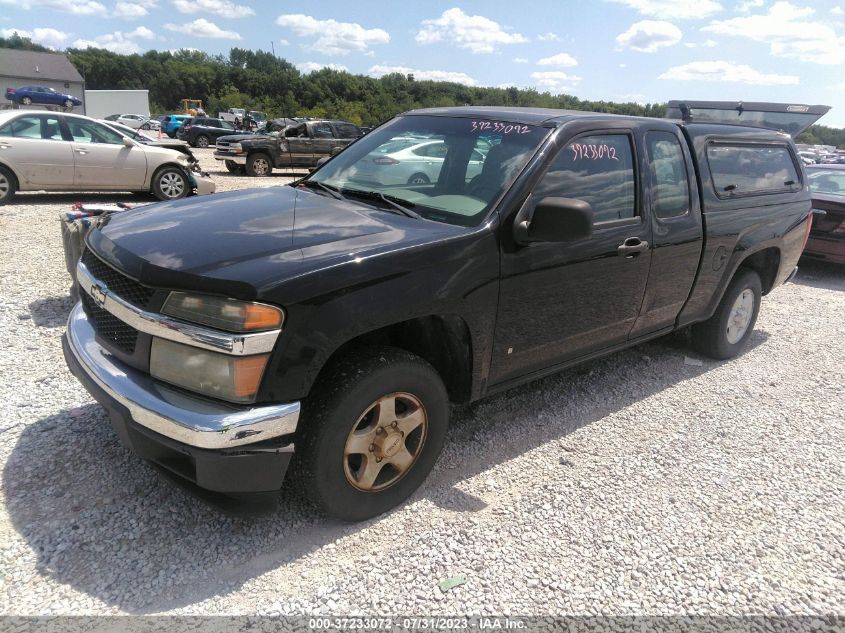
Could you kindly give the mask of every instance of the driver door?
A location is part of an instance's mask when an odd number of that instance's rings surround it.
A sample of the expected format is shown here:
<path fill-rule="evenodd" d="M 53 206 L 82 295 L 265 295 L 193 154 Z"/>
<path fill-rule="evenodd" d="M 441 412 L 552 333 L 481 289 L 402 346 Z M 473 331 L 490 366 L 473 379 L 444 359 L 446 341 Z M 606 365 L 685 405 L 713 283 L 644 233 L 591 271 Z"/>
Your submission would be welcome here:
<path fill-rule="evenodd" d="M 533 189 L 528 205 L 547 197 L 573 198 L 589 202 L 593 210 L 592 237 L 572 242 L 537 242 L 526 245 L 507 245 L 513 240 L 502 240 L 500 297 L 491 370 L 491 383 L 507 382 L 625 342 L 640 312 L 646 287 L 651 259 L 650 226 L 644 219 L 637 171 L 635 133 L 625 126 L 590 129 L 582 125 L 558 154 Z M 624 245 L 635 246 L 633 253 Z"/>
<path fill-rule="evenodd" d="M 65 120 L 73 138 L 72 147 L 74 158 L 74 188 L 91 187 L 95 190 L 113 190 L 136 191 L 144 189 L 147 167 L 145 154 L 143 148 L 138 146 L 128 147 L 124 145 L 122 136 L 110 128 L 96 122 L 68 117 Z"/>

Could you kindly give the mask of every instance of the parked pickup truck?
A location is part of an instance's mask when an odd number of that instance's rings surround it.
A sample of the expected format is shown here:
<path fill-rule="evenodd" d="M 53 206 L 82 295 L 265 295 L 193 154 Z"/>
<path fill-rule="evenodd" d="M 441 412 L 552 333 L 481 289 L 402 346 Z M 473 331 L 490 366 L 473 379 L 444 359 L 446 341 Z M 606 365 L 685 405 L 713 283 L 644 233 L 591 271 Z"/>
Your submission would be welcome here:
<path fill-rule="evenodd" d="M 743 126 L 536 109 L 460 107 L 412 111 L 393 118 L 293 185 L 222 193 L 212 198 L 155 204 L 111 216 L 90 234 L 77 270 L 82 299 L 71 312 L 63 345 L 70 369 L 108 412 L 118 436 L 141 457 L 202 488 L 231 496 L 277 494 L 294 453 L 299 482 L 319 509 L 348 521 L 379 515 L 404 500 L 425 480 L 444 444 L 451 402 L 466 403 L 691 325 L 694 349 L 718 360 L 739 355 L 752 333 L 763 296 L 793 276 L 811 224 L 810 196 L 792 138 L 780 132 Z M 383 185 L 395 164 L 381 158 L 422 138 L 441 139 L 447 149 L 438 177 L 430 183 Z M 469 173 L 468 164 L 477 152 L 485 157 L 480 171 Z"/>
<path fill-rule="evenodd" d="M 233 135 L 218 138 L 214 158 L 224 162 L 229 171 L 235 172 L 244 167 L 248 176 L 266 176 L 271 174 L 273 168 L 294 167 L 315 167 L 321 158 L 332 156 L 361 135 L 359 128 L 351 123 L 343 121 L 297 121 L 290 119 L 277 119 L 270 122 L 255 134 Z"/>

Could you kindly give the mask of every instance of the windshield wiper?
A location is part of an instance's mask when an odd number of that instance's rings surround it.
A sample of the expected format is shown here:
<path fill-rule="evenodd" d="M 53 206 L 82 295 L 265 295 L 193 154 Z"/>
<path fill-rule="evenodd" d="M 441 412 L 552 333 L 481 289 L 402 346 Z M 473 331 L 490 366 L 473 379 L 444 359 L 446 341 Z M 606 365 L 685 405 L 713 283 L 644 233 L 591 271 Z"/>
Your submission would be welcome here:
<path fill-rule="evenodd" d="M 314 188 L 318 187 L 327 192 L 333 197 L 340 200 L 344 200 L 345 198 L 339 191 L 337 188 L 330 186 L 318 181 L 304 180 L 298 184 L 310 188 Z"/>
<path fill-rule="evenodd" d="M 416 219 L 422 219 L 421 215 L 406 206 L 400 204 L 399 200 L 405 203 L 413 205 L 406 200 L 386 195 L 381 192 L 375 191 L 367 191 L 344 188 L 339 191 L 349 194 L 369 198 L 375 198 L 382 201 L 396 210 L 399 214 Z"/>

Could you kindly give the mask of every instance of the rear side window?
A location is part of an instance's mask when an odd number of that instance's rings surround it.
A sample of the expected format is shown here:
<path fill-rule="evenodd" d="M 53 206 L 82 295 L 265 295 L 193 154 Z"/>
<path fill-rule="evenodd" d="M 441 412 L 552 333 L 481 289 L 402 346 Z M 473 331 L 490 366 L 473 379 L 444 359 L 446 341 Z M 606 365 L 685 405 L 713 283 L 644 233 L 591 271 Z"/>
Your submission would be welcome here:
<path fill-rule="evenodd" d="M 594 224 L 634 218 L 636 214 L 633 157 L 630 137 L 626 134 L 602 134 L 577 138 L 565 146 L 533 191 L 536 201 L 549 196 L 579 199 L 588 202 L 594 211 Z"/>
<path fill-rule="evenodd" d="M 719 197 L 762 194 L 798 190 L 801 186 L 797 170 L 788 147 L 784 145 L 740 144 L 712 143 L 708 146 L 707 155 L 715 189 Z"/>
<path fill-rule="evenodd" d="M 64 140 L 61 131 L 58 119 L 53 116 L 40 115 L 42 116 L 26 116 L 17 118 L 4 125 L 0 130 L 0 136 L 7 137 L 25 138 L 43 140 Z"/>
<path fill-rule="evenodd" d="M 688 180 L 683 151 L 677 137 L 668 132 L 658 131 L 651 131 L 646 134 L 646 147 L 651 173 L 652 209 L 656 217 L 663 219 L 681 216 L 688 212 L 690 204 Z"/>
<path fill-rule="evenodd" d="M 358 130 L 354 125 L 347 123 L 334 123 L 335 128 L 338 136 L 336 137 L 343 139 L 352 139 L 357 138 L 360 134 Z"/>
<path fill-rule="evenodd" d="M 312 128 L 313 138 L 333 138 L 334 136 L 330 124 L 326 123 L 315 123 Z"/>

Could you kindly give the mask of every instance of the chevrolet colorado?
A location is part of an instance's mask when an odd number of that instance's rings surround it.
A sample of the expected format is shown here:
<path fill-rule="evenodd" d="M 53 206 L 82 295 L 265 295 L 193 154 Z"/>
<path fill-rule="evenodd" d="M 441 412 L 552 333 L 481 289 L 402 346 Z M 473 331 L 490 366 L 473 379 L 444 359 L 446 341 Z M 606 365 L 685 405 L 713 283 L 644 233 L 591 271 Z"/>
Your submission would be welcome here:
<path fill-rule="evenodd" d="M 538 109 L 462 107 L 411 111 L 385 123 L 293 185 L 224 193 L 209 197 L 156 204 L 111 216 L 90 234 L 77 271 L 82 297 L 70 315 L 63 348 L 71 370 L 109 413 L 117 435 L 141 457 L 200 488 L 231 496 L 277 495 L 293 456 L 301 484 L 319 509 L 348 521 L 380 514 L 405 500 L 425 479 L 443 447 L 451 402 L 467 402 L 691 325 L 695 349 L 720 360 L 738 355 L 753 331 L 762 297 L 793 276 L 811 223 L 810 193 L 791 136 L 774 130 L 694 120 L 670 120 Z M 421 145 L 420 139 L 440 139 L 446 148 L 437 180 L 418 184 L 391 184 L 397 148 Z M 484 156 L 481 170 L 467 168 L 477 154 Z"/>

